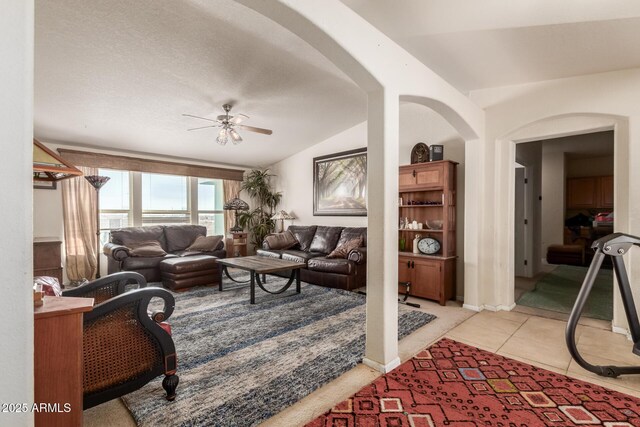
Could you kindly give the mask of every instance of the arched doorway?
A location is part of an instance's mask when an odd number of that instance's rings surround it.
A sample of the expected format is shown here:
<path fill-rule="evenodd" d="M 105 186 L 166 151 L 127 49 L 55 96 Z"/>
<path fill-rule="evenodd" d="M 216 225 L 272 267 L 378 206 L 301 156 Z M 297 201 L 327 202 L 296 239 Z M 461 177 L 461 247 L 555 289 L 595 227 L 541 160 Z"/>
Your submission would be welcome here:
<path fill-rule="evenodd" d="M 514 242 L 515 202 L 515 180 L 516 144 L 539 140 L 543 140 L 608 130 L 614 130 L 614 167 L 615 171 L 614 192 L 614 209 L 616 217 L 615 231 L 626 232 L 629 228 L 627 208 L 629 196 L 626 190 L 629 178 L 629 165 L 628 161 L 629 143 L 627 118 L 603 114 L 583 114 L 577 113 L 549 117 L 524 125 L 497 140 L 497 148 L 507 155 L 501 156 L 500 168 L 512 178 L 502 180 L 497 183 L 497 191 L 507 195 L 507 209 L 503 213 L 508 219 L 506 226 L 497 229 L 498 238 L 509 249 L 500 255 L 501 262 L 508 267 L 497 272 L 500 278 L 496 291 L 507 306 L 513 307 L 515 303 L 514 284 L 515 267 L 514 262 L 515 246 Z M 614 287 L 613 329 L 621 330 L 625 328 L 626 322 L 617 289 Z"/>

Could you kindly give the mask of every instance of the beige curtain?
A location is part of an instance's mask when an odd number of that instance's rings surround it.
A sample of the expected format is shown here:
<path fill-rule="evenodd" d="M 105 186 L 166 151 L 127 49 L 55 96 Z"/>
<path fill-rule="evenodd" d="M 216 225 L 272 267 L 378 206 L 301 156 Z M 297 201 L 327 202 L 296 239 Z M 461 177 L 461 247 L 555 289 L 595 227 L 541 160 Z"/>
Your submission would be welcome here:
<path fill-rule="evenodd" d="M 96 190 L 81 176 L 62 181 L 63 216 L 66 258 L 66 272 L 69 280 L 91 279 L 95 277 L 97 264 L 96 259 L 96 219 L 97 199 Z M 97 175 L 99 171 L 95 168 L 77 167 L 86 175 Z"/>
<path fill-rule="evenodd" d="M 225 202 L 235 197 L 239 197 L 242 182 L 233 180 L 223 180 L 223 192 L 224 202 Z M 230 228 L 232 228 L 235 224 L 235 211 L 230 210 L 226 210 L 224 213 L 224 222 L 225 236 L 229 233 Z"/>

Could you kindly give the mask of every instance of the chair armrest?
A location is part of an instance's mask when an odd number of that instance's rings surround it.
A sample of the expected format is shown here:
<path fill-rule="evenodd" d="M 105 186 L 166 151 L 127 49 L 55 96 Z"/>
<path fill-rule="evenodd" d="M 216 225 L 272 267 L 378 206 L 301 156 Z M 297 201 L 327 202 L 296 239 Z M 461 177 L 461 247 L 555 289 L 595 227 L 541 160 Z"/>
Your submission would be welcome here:
<path fill-rule="evenodd" d="M 96 305 L 92 311 L 83 315 L 84 343 L 84 361 L 85 383 L 98 380 L 101 391 L 92 392 L 88 397 L 85 390 L 85 407 L 90 407 L 112 398 L 110 388 L 116 387 L 125 393 L 138 389 L 142 380 L 147 381 L 161 374 L 170 375 L 175 374 L 177 367 L 177 359 L 173 338 L 158 324 L 170 317 L 175 307 L 175 300 L 172 294 L 165 289 L 152 287 L 140 289 L 120 295 Z M 113 383 L 109 385 L 110 377 L 104 377 L 104 363 L 111 360 L 118 361 L 120 368 L 126 370 L 125 376 L 131 378 L 124 382 L 121 375 L 112 379 Z M 148 309 L 157 307 L 156 299 L 161 299 L 164 304 L 161 311 L 155 311 L 150 317 Z"/>
<path fill-rule="evenodd" d="M 365 264 L 366 263 L 367 255 L 367 248 L 365 247 L 360 247 L 350 251 L 347 257 L 347 259 L 352 261 L 359 265 L 361 264 Z"/>
<path fill-rule="evenodd" d="M 145 278 L 141 274 L 134 272 L 117 272 L 72 289 L 64 290 L 62 296 L 83 297 L 91 297 L 95 299 L 95 303 L 98 304 L 109 299 L 122 294 L 132 289 L 145 288 L 147 284 Z"/>
<path fill-rule="evenodd" d="M 129 257 L 129 248 L 123 245 L 112 243 L 106 243 L 103 248 L 103 253 L 108 257 L 110 257 L 117 261 L 121 261 L 128 257 Z"/>

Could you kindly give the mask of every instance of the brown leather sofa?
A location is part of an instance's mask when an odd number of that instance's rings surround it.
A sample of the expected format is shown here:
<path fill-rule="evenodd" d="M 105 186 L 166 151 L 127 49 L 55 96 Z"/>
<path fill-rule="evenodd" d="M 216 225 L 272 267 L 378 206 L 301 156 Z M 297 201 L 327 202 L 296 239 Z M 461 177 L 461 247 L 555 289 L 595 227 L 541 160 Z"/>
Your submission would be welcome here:
<path fill-rule="evenodd" d="M 366 285 L 366 239 L 367 231 L 366 227 L 341 227 L 313 225 L 309 226 L 291 226 L 287 229 L 292 232 L 298 242 L 293 248 L 284 250 L 275 250 L 270 248 L 267 242 L 263 242 L 263 248 L 257 250 L 257 255 L 268 256 L 298 262 L 305 264 L 305 268 L 301 269 L 301 280 L 310 283 L 328 287 L 352 290 Z M 326 258 L 334 249 L 349 240 L 359 236 L 363 236 L 363 246 L 353 250 L 349 253 L 347 259 L 335 258 Z"/>
<path fill-rule="evenodd" d="M 134 271 L 143 275 L 148 282 L 156 282 L 161 281 L 161 272 L 159 266 L 162 261 L 170 258 L 200 255 L 207 255 L 218 258 L 226 258 L 226 253 L 223 240 L 212 252 L 203 252 L 185 251 L 197 237 L 206 235 L 206 227 L 198 225 L 159 225 L 158 226 L 132 227 L 115 229 L 110 232 L 110 242 L 104 245 L 103 252 L 108 258 L 108 274 L 123 271 Z M 134 257 L 129 255 L 127 244 L 147 241 L 158 241 L 167 254 L 161 257 Z"/>

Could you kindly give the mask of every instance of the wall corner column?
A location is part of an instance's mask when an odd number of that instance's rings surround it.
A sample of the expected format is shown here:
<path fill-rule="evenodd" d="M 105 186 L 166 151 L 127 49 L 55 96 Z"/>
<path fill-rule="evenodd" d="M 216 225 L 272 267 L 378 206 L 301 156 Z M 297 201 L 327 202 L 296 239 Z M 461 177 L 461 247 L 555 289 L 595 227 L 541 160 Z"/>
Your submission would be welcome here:
<path fill-rule="evenodd" d="M 398 264 L 398 215 L 397 200 L 398 196 L 399 140 L 399 95 L 386 90 L 381 90 L 368 93 L 368 157 L 367 161 L 368 215 L 367 299 L 366 304 L 366 345 L 363 363 L 382 372 L 388 372 L 400 364 L 398 353 L 398 311 L 397 296 Z"/>

